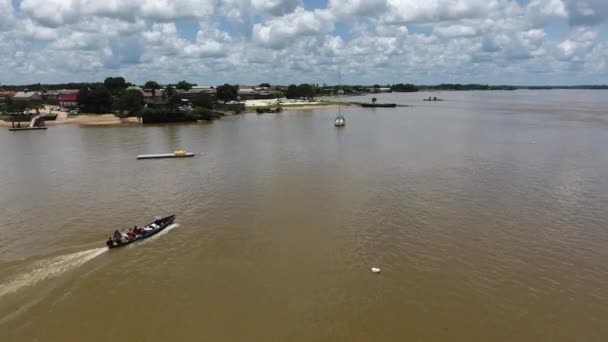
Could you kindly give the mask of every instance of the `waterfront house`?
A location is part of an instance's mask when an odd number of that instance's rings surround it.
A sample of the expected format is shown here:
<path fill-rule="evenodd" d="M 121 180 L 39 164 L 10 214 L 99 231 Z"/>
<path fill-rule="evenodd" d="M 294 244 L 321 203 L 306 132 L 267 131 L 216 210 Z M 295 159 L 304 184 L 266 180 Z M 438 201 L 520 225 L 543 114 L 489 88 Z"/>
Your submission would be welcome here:
<path fill-rule="evenodd" d="M 194 97 L 198 94 L 203 93 L 207 94 L 214 98 L 217 96 L 217 92 L 215 86 L 194 86 L 189 90 L 177 89 L 176 94 L 179 99 L 182 100 L 185 105 L 189 105 Z"/>
<path fill-rule="evenodd" d="M 79 107 L 78 100 L 78 91 L 74 92 L 61 94 L 59 94 L 59 104 L 61 108 L 66 109 L 75 109 Z"/>
<path fill-rule="evenodd" d="M 194 86 L 189 90 L 197 93 L 204 92 L 204 93 L 216 95 L 216 87 L 212 86 Z"/>
<path fill-rule="evenodd" d="M 41 94 L 43 102 L 47 104 L 57 105 L 59 102 L 59 92 L 57 91 L 43 91 Z"/>
<path fill-rule="evenodd" d="M 0 100 L 3 100 L 7 98 L 12 98 L 17 93 L 13 91 L 3 91 L 5 92 L 0 92 Z"/>
<path fill-rule="evenodd" d="M 373 87 L 375 88 L 370 88 L 367 90 L 371 93 L 388 93 L 392 92 L 391 88 L 389 87 L 378 87 L 380 88 Z"/>
<path fill-rule="evenodd" d="M 240 87 L 238 91 L 238 95 L 240 100 L 242 101 L 258 99 L 273 99 L 274 95 L 268 88 L 252 87 Z"/>
<path fill-rule="evenodd" d="M 168 98 L 166 94 L 166 90 L 164 89 L 143 89 L 144 101 L 145 104 L 159 105 L 163 105 L 168 103 Z"/>
<path fill-rule="evenodd" d="M 34 91 L 30 91 L 24 90 L 26 91 L 20 91 L 16 93 L 13 97 L 13 100 L 18 101 L 24 101 L 41 102 L 42 100 L 42 96 L 40 92 Z"/>

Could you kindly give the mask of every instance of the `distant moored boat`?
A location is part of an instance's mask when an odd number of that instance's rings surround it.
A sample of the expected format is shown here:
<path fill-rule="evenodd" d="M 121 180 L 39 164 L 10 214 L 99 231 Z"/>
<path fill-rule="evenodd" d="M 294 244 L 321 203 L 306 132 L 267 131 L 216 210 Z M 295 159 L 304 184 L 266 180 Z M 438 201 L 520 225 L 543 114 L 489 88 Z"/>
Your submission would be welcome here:
<path fill-rule="evenodd" d="M 335 123 L 334 123 L 336 127 L 341 127 L 345 126 L 345 118 L 342 114 L 338 114 L 338 115 L 335 120 Z"/>
<path fill-rule="evenodd" d="M 361 106 L 364 107 L 395 107 L 398 105 L 394 103 L 361 103 Z"/>

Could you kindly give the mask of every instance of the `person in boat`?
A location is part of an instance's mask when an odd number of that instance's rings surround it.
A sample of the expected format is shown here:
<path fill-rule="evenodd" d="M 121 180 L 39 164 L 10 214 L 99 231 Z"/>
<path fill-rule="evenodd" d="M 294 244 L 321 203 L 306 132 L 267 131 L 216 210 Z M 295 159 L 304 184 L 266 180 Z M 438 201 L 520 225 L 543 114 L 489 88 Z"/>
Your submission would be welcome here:
<path fill-rule="evenodd" d="M 121 233 L 117 230 L 116 230 L 113 235 L 113 240 L 117 243 L 119 243 L 121 241 L 122 237 Z"/>

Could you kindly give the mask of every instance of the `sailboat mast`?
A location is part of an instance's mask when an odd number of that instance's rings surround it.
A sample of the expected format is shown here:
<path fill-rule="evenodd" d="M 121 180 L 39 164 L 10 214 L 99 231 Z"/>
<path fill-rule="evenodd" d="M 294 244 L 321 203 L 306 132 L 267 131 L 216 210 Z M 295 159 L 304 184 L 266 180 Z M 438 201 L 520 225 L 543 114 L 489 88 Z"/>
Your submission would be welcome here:
<path fill-rule="evenodd" d="M 341 77 L 340 72 L 339 70 L 338 81 L 338 100 L 339 110 L 339 114 L 341 114 L 341 98 L 340 89 Z"/>

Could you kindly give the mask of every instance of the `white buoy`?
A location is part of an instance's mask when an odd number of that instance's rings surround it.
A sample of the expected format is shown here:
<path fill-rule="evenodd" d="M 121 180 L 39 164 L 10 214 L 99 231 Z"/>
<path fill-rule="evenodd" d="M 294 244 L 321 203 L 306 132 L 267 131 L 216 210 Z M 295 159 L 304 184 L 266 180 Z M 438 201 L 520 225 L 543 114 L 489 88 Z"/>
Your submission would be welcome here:
<path fill-rule="evenodd" d="M 376 273 L 376 274 L 381 272 L 381 269 L 380 268 L 372 267 L 371 269 L 372 273 Z"/>

